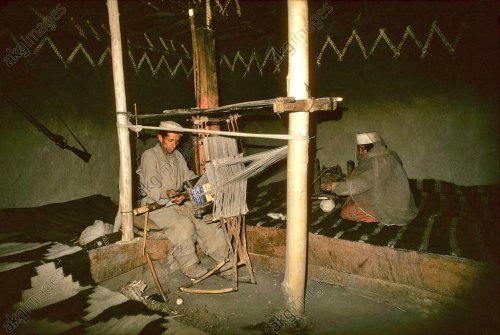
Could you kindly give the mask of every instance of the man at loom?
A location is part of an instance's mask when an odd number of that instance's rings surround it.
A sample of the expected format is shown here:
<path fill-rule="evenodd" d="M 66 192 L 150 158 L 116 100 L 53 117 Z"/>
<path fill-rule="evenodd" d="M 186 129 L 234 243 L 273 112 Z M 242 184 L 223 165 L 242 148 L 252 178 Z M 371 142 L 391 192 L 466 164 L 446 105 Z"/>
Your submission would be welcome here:
<path fill-rule="evenodd" d="M 343 182 L 331 182 L 320 184 L 323 191 L 333 192 L 340 196 L 348 195 L 341 212 L 341 217 L 347 220 L 366 222 L 380 222 L 386 225 L 405 225 L 418 215 L 412 194 L 410 190 L 407 176 L 399 156 L 393 151 L 388 149 L 381 137 L 375 132 L 356 134 L 358 160 L 359 164 L 352 172 L 348 179 Z"/>
<path fill-rule="evenodd" d="M 193 204 L 180 193 L 185 182 L 197 177 L 188 167 L 183 155 L 176 148 L 182 135 L 176 132 L 160 130 L 157 136 L 159 142 L 153 147 L 145 151 L 141 157 L 141 164 L 137 171 L 139 175 L 142 195 L 141 205 L 156 202 L 167 206 L 150 213 L 150 218 L 160 227 L 164 230 L 172 248 L 172 254 L 182 273 L 195 280 L 207 273 L 207 269 L 201 266 L 196 253 L 195 242 L 197 241 L 204 252 L 210 256 L 218 263 L 225 259 L 228 251 L 228 245 L 222 229 L 218 223 L 207 223 L 202 219 L 198 219 L 193 215 Z M 158 127 L 181 127 L 178 123 L 171 121 L 162 121 Z M 230 268 L 232 264 L 228 262 L 220 270 L 222 274 Z"/>

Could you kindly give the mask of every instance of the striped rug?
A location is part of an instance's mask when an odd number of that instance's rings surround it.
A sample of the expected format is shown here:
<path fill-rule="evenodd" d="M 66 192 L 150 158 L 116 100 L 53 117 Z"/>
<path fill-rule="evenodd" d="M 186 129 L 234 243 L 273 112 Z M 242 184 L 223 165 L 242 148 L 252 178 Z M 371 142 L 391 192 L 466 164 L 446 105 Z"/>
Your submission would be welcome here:
<path fill-rule="evenodd" d="M 338 198 L 335 210 L 326 213 L 321 210 L 319 200 L 312 200 L 310 208 L 309 232 L 335 238 L 361 242 L 381 246 L 468 258 L 481 261 L 496 260 L 499 250 L 498 241 L 499 231 L 500 195 L 500 185 L 488 186 L 461 186 L 435 180 L 419 180 L 411 179 L 410 184 L 419 212 L 418 216 L 406 226 L 386 226 L 379 223 L 364 223 L 345 220 L 340 217 L 340 210 L 345 198 Z M 286 229 L 286 181 L 268 184 L 254 193 L 250 193 L 249 208 L 246 221 L 248 225 Z"/>

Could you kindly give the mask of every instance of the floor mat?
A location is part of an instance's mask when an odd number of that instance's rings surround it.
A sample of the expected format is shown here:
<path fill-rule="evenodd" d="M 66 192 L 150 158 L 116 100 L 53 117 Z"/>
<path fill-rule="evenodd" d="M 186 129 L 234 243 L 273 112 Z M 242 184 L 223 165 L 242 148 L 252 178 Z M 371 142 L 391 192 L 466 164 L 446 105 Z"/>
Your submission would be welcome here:
<path fill-rule="evenodd" d="M 110 198 L 98 195 L 76 200 L 34 208 L 10 209 L 0 209 L 0 280 L 1 310 L 3 330 L 7 333 L 26 334 L 78 334 L 82 333 L 115 334 L 163 334 L 175 329 L 182 329 L 185 333 L 202 334 L 198 329 L 170 320 L 168 315 L 151 311 L 141 302 L 129 300 L 125 295 L 108 289 L 95 283 L 90 273 L 89 257 L 86 251 L 73 243 L 84 229 L 98 220 L 113 222 L 117 207 Z"/>
<path fill-rule="evenodd" d="M 336 203 L 335 209 L 331 212 L 322 212 L 319 200 L 313 200 L 310 209 L 309 232 L 335 238 L 362 242 L 380 246 L 463 257 L 481 261 L 496 260 L 499 251 L 496 239 L 499 234 L 498 220 L 499 206 L 499 186 L 475 186 L 465 187 L 434 180 L 410 180 L 410 184 L 419 212 L 418 216 L 406 226 L 386 226 L 379 223 L 364 223 L 345 220 L 340 217 L 340 211 L 344 198 Z M 256 226 L 286 228 L 286 181 L 268 184 L 259 189 L 249 203 L 250 211 L 247 215 L 247 224 Z"/>

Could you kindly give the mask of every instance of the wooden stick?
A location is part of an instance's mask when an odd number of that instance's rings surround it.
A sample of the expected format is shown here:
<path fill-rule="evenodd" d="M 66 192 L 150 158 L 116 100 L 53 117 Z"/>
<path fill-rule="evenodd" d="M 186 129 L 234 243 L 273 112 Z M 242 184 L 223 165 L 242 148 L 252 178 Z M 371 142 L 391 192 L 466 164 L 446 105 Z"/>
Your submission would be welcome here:
<path fill-rule="evenodd" d="M 205 289 L 198 289 L 184 288 L 180 287 L 180 290 L 183 292 L 191 293 L 204 294 L 216 294 L 227 293 L 235 291 L 233 288 L 213 289 L 215 290 Z"/>
<path fill-rule="evenodd" d="M 146 253 L 146 257 L 148 262 L 149 267 L 156 285 L 165 303 L 169 302 L 168 301 L 168 300 L 164 294 L 159 280 L 157 276 L 156 272 L 150 257 L 148 253 Z"/>
<path fill-rule="evenodd" d="M 194 14 L 194 9 L 189 9 L 188 11 L 190 27 L 192 40 L 192 49 L 193 69 L 194 87 L 195 95 L 195 99 L 198 107 L 199 107 L 200 97 L 200 93 L 199 84 L 200 86 L 199 78 L 200 74 L 199 73 L 199 60 L 198 49 L 197 45 L 198 45 L 196 30 Z"/>
<path fill-rule="evenodd" d="M 126 95 L 124 76 L 120 26 L 117 0 L 107 0 L 111 40 L 111 52 L 116 111 L 120 166 L 119 177 L 119 189 L 120 193 L 119 202 L 119 208 L 121 213 L 122 231 L 122 241 L 132 241 L 134 237 L 133 228 L 132 205 L 132 181 L 131 152 L 129 135 L 129 131 L 127 127 L 128 119 L 126 114 L 127 110 Z"/>
<path fill-rule="evenodd" d="M 222 261 L 204 275 L 201 277 L 197 279 L 192 281 L 192 282 L 182 286 L 182 287 L 179 288 L 185 288 L 190 287 L 202 281 L 210 276 L 215 272 L 219 270 L 227 261 L 225 260 L 223 261 Z"/>
<path fill-rule="evenodd" d="M 137 106 L 135 102 L 134 104 L 135 120 L 135 125 L 139 124 L 138 123 L 137 120 L 138 122 L 137 117 Z M 139 138 L 139 133 L 137 133 L 137 138 Z"/>
<path fill-rule="evenodd" d="M 246 231 L 246 227 L 245 216 L 243 216 L 242 229 L 241 235 L 242 243 L 241 247 L 242 251 L 242 257 L 246 266 L 247 271 L 250 278 L 251 283 L 256 284 L 256 280 L 253 271 L 253 267 L 250 258 L 248 254 L 247 248 Z"/>
<path fill-rule="evenodd" d="M 337 109 L 337 102 L 344 99 L 340 97 L 323 97 L 321 98 L 316 98 L 297 100 L 295 102 L 289 103 L 282 101 L 278 101 L 273 105 L 274 113 L 292 112 L 305 112 L 328 111 L 332 111 Z"/>
<path fill-rule="evenodd" d="M 233 233 L 235 246 L 234 249 L 235 251 L 233 255 L 233 288 L 235 291 L 238 290 L 238 259 L 240 244 L 240 238 L 239 236 L 240 232 L 240 228 L 241 216 L 237 216 L 232 218 L 233 224 Z"/>
<path fill-rule="evenodd" d="M 147 212 L 145 213 L 144 228 L 143 239 L 144 237 L 143 245 L 142 254 L 144 257 L 145 253 L 146 246 L 147 234 L 147 230 L 148 220 L 149 212 Z"/>
<path fill-rule="evenodd" d="M 202 108 L 180 109 L 165 110 L 160 114 L 139 114 L 137 119 L 141 119 L 155 117 L 163 117 L 170 115 L 190 115 L 209 114 L 225 112 L 228 113 L 248 109 L 253 111 L 257 109 L 272 108 L 276 102 L 291 103 L 296 102 L 295 98 L 291 97 L 281 97 L 279 98 L 253 101 L 233 104 L 219 107 L 209 108 Z"/>
<path fill-rule="evenodd" d="M 140 131 L 149 129 L 154 130 L 163 130 L 181 132 L 196 133 L 200 133 L 204 135 L 212 134 L 213 135 L 219 135 L 236 137 L 259 138 L 279 139 L 286 140 L 308 140 L 308 137 L 302 136 L 297 136 L 285 134 L 269 134 L 253 133 L 237 132 L 202 129 L 203 128 L 198 129 L 186 128 L 182 127 L 182 128 L 166 126 L 159 127 L 155 126 L 149 126 L 141 125 L 137 127 L 134 125 L 129 125 L 126 127 L 131 128 L 135 131 Z"/>
<path fill-rule="evenodd" d="M 229 247 L 229 251 L 230 255 L 232 255 L 234 254 L 234 250 L 232 244 L 231 239 L 229 235 L 229 227 L 230 229 L 229 223 L 227 218 L 221 218 L 221 222 L 222 224 L 221 228 L 222 228 L 227 242 Z"/>

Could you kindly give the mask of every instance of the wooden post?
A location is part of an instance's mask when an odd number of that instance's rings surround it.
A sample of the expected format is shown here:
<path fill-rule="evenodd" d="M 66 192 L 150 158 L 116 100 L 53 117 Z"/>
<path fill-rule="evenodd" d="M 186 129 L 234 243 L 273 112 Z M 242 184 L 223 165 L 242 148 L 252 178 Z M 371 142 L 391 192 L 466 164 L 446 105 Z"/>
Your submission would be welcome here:
<path fill-rule="evenodd" d="M 121 214 L 122 230 L 122 241 L 131 241 L 133 237 L 132 195 L 132 181 L 131 154 L 129 132 L 127 125 L 128 120 L 126 114 L 127 110 L 122 53 L 121 38 L 118 5 L 117 0 L 108 0 L 107 3 L 111 37 L 111 51 L 116 110 L 118 140 L 120 164 L 119 177 L 119 189 L 120 193 L 119 206 Z"/>
<path fill-rule="evenodd" d="M 285 306 L 298 317 L 304 314 L 307 250 L 307 217 L 308 189 L 307 180 L 309 111 L 291 112 L 289 118 L 289 134 L 305 137 L 301 140 L 290 140 L 289 144 L 287 168 L 287 220 L 285 277 L 282 285 L 285 297 Z M 308 89 L 309 80 L 308 59 L 308 0 L 288 0 L 288 38 L 289 48 L 287 96 L 291 96 L 297 99 L 305 99 L 309 98 Z"/>
<path fill-rule="evenodd" d="M 213 30 L 209 27 L 197 27 L 193 9 L 189 9 L 189 16 L 192 40 L 193 58 L 193 69 L 196 104 L 198 108 L 209 108 L 218 107 L 219 103 L 218 98 L 218 88 L 215 49 L 215 40 Z M 202 175 L 205 171 L 204 167 L 205 163 L 204 151 L 202 145 L 202 137 L 194 137 L 193 142 L 196 166 L 195 172 Z M 213 130 L 221 130 L 218 124 L 206 125 L 206 129 Z M 209 21 L 209 15 L 207 15 L 207 21 Z M 209 7 L 206 9 L 209 11 Z"/>
<path fill-rule="evenodd" d="M 194 11 L 190 8 L 189 16 L 193 48 L 193 67 L 196 103 L 199 108 L 208 108 L 217 107 L 219 103 L 218 98 L 218 88 L 215 55 L 215 40 L 213 30 L 207 27 L 196 27 L 196 23 L 194 15 Z"/>

